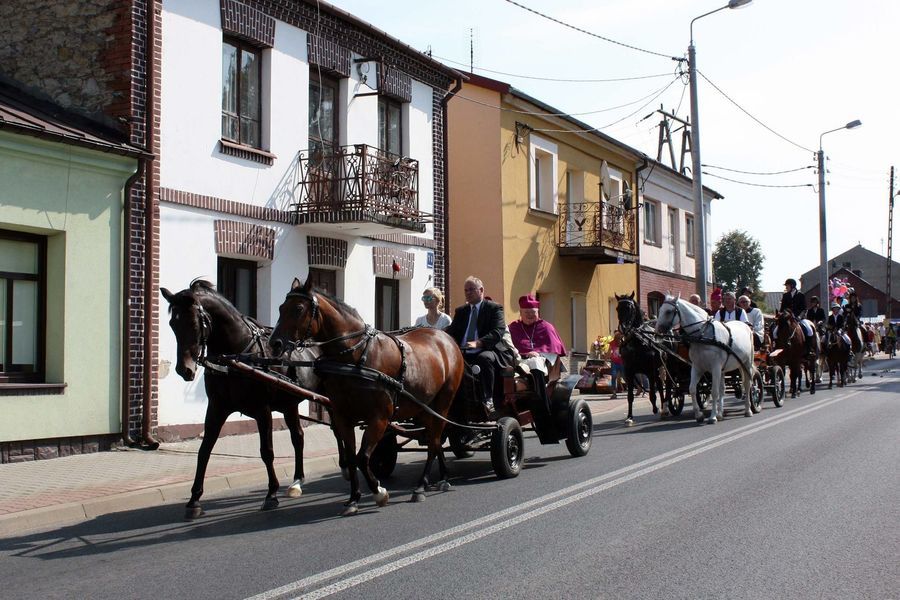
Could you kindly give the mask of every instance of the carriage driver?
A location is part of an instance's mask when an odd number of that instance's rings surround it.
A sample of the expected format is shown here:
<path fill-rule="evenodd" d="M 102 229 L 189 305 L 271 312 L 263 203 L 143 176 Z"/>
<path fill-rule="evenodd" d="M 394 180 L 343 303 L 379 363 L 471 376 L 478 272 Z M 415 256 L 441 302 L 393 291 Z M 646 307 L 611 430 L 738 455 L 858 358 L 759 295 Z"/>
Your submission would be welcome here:
<path fill-rule="evenodd" d="M 464 282 L 465 305 L 456 308 L 451 324 L 445 330 L 460 346 L 467 363 L 478 366 L 481 371 L 479 378 L 482 384 L 482 401 L 488 413 L 492 413 L 494 409 L 492 398 L 496 379 L 495 374 L 498 368 L 511 367 L 516 364 L 514 352 L 503 340 L 506 330 L 506 323 L 502 306 L 485 298 L 483 282 L 478 277 L 470 276 Z"/>
<path fill-rule="evenodd" d="M 735 321 L 735 320 L 747 323 L 748 319 L 744 309 L 740 306 L 736 306 L 735 296 L 734 292 L 728 291 L 723 294 L 723 301 L 724 305 L 715 312 L 715 319 L 722 322 Z"/>
<path fill-rule="evenodd" d="M 809 323 L 804 321 L 806 317 L 806 302 L 804 294 L 797 289 L 797 284 L 796 280 L 792 278 L 787 278 L 784 283 L 785 291 L 781 300 L 780 311 L 790 310 L 797 321 L 799 322 L 804 333 L 805 341 L 805 349 L 808 354 L 814 354 L 814 332 L 812 327 Z M 776 337 L 773 328 L 773 339 Z"/>

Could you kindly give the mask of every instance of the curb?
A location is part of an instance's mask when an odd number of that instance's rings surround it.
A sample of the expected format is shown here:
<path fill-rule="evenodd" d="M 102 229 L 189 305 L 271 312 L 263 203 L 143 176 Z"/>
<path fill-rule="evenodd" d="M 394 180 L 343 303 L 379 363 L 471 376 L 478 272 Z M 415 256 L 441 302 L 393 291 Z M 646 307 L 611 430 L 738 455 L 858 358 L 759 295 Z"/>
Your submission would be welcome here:
<path fill-rule="evenodd" d="M 191 475 L 187 481 L 155 486 L 77 502 L 65 503 L 0 515 L 0 538 L 23 534 L 33 530 L 56 526 L 68 525 L 96 518 L 107 514 L 186 502 L 189 498 L 193 479 Z M 267 472 L 263 466 L 226 474 L 207 477 L 204 481 L 204 496 L 214 493 L 245 488 L 267 483 Z M 336 452 L 306 459 L 304 464 L 308 476 L 322 476 L 340 473 Z M 602 415 L 619 409 L 627 404 L 626 400 L 603 400 L 602 405 L 596 406 L 600 399 L 590 399 L 583 394 L 582 398 L 588 401 L 593 416 Z M 275 464 L 276 474 L 281 482 L 293 478 L 293 463 Z"/>

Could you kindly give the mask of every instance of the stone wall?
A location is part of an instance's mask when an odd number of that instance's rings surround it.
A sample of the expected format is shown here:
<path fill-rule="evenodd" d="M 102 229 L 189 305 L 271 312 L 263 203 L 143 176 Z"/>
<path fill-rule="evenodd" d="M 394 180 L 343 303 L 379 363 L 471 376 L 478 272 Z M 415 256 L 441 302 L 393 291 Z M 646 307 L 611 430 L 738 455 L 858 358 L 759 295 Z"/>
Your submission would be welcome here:
<path fill-rule="evenodd" d="M 46 96 L 63 107 L 112 124 L 117 116 L 127 116 L 129 107 L 130 69 L 130 42 L 131 14 L 127 3 L 114 0 L 29 0 L 27 10 L 23 10 L 21 2 L 0 2 L 0 57 L 0 73 L 25 85 L 32 91 Z"/>

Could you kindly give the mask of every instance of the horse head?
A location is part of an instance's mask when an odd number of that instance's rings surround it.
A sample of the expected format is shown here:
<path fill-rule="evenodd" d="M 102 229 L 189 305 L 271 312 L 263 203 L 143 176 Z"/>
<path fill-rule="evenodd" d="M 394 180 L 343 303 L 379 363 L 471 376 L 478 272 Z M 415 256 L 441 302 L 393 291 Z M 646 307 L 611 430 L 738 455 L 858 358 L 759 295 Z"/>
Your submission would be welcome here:
<path fill-rule="evenodd" d="M 197 365 L 202 360 L 204 351 L 212 328 L 210 315 L 200 303 L 193 289 L 193 283 L 192 287 L 174 294 L 165 288 L 159 289 L 169 304 L 170 319 L 169 324 L 175 335 L 177 346 L 177 354 L 176 373 L 186 381 L 191 381 L 196 377 Z"/>
<path fill-rule="evenodd" d="M 319 300 L 311 284 L 311 279 L 307 278 L 306 284 L 302 284 L 299 279 L 295 277 L 283 303 L 279 307 L 279 318 L 269 339 L 269 347 L 275 355 L 279 356 L 292 349 L 296 343 L 318 335 L 321 324 L 319 318 Z"/>
<path fill-rule="evenodd" d="M 626 333 L 631 329 L 640 326 L 643 322 L 643 318 L 639 307 L 637 303 L 634 299 L 634 291 L 629 295 L 622 295 L 614 294 L 617 301 L 616 311 L 619 324 L 618 328 L 622 333 Z"/>
<path fill-rule="evenodd" d="M 665 299 L 661 304 L 658 313 L 656 323 L 656 331 L 659 333 L 668 333 L 679 323 L 681 318 L 678 306 L 680 298 L 669 295 Z"/>

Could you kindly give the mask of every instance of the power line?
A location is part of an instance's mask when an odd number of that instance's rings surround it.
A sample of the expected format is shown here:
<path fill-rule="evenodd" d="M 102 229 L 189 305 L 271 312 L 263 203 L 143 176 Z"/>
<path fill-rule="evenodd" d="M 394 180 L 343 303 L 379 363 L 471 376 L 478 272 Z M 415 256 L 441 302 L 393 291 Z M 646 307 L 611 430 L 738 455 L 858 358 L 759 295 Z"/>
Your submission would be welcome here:
<path fill-rule="evenodd" d="M 787 188 L 810 187 L 814 187 L 813 184 L 776 185 L 766 184 L 761 184 L 741 181 L 732 179 L 711 173 L 702 170 L 702 174 L 734 183 L 755 187 L 774 188 Z"/>
<path fill-rule="evenodd" d="M 791 144 L 805 151 L 813 153 L 814 151 L 795 142 L 782 135 L 771 128 L 750 113 L 731 98 L 722 90 L 706 77 L 705 74 L 697 70 L 701 77 L 725 98 L 754 121 L 778 137 Z"/>
<path fill-rule="evenodd" d="M 670 76 L 670 73 L 665 73 L 649 75 L 616 78 L 596 79 L 560 78 L 543 77 L 511 73 L 477 66 L 472 66 L 475 70 L 517 78 L 544 81 L 571 83 L 597 83 L 618 82 L 640 80 L 664 77 Z M 446 62 L 469 67 L 468 63 L 462 62 L 432 54 L 432 57 Z"/>
<path fill-rule="evenodd" d="M 507 2 L 534 14 L 563 26 L 613 44 L 641 52 L 673 60 L 680 61 L 680 58 L 665 54 L 645 49 L 614 40 L 586 30 L 575 26 L 523 5 L 513 0 L 504 0 Z"/>
<path fill-rule="evenodd" d="M 732 172 L 751 175 L 761 175 L 759 176 L 777 175 L 789 173 L 815 168 L 817 167 L 811 165 L 788 170 L 769 172 L 759 172 L 747 171 L 706 164 L 701 164 L 702 167 L 711 168 Z"/>

